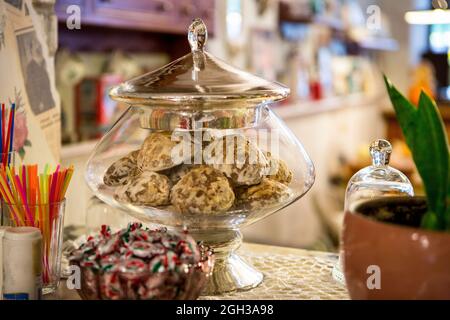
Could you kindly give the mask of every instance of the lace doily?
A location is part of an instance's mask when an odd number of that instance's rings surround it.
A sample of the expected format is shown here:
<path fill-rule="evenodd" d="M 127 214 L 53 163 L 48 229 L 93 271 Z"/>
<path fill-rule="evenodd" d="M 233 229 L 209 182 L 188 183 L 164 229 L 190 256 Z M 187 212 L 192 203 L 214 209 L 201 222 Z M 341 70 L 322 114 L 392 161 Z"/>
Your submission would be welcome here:
<path fill-rule="evenodd" d="M 306 255 L 252 252 L 243 250 L 239 252 L 243 258 L 264 274 L 264 280 L 259 286 L 251 290 L 242 292 L 236 292 L 215 296 L 204 296 L 199 298 L 209 300 L 230 299 L 234 300 L 247 299 L 251 300 L 255 299 L 280 299 L 284 300 L 293 299 L 297 300 L 302 299 L 310 299 L 319 300 L 330 299 L 334 300 L 343 299 L 349 299 L 348 293 L 346 287 L 332 278 L 332 269 L 338 258 L 336 254 L 325 254 L 302 251 Z"/>

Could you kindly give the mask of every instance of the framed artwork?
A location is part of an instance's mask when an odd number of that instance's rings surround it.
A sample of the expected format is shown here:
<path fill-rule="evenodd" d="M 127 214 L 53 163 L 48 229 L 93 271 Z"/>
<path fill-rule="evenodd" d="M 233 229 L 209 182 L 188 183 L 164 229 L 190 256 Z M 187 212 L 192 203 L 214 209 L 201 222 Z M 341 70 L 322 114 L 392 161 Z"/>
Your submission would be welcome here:
<path fill-rule="evenodd" d="M 48 70 L 41 45 L 37 38 L 35 30 L 31 29 L 30 31 L 23 33 L 17 35 L 17 42 L 19 51 L 19 55 L 21 63 L 22 73 L 24 77 L 26 91 L 28 96 L 31 109 L 34 114 L 38 115 L 56 107 L 56 103 L 51 90 L 51 85 Z"/>

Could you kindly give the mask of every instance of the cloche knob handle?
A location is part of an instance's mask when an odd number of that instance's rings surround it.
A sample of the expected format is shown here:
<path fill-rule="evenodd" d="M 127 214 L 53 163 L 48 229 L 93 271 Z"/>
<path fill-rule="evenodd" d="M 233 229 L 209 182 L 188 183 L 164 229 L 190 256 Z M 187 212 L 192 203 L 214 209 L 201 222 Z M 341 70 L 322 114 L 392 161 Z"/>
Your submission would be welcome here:
<path fill-rule="evenodd" d="M 369 150 L 372 158 L 372 162 L 374 166 L 384 166 L 389 164 L 390 156 L 392 152 L 392 147 L 389 141 L 382 139 L 378 139 L 371 143 Z"/>

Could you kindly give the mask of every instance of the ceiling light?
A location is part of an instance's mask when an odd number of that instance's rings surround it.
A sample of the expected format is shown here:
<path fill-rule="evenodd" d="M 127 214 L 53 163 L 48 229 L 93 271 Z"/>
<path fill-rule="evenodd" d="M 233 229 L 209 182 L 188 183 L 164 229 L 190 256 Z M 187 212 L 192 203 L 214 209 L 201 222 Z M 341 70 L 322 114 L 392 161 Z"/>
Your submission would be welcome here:
<path fill-rule="evenodd" d="M 450 10 L 434 9 L 436 10 L 430 10 L 410 11 L 405 13 L 405 20 L 410 24 L 430 25 L 431 24 L 450 24 Z"/>

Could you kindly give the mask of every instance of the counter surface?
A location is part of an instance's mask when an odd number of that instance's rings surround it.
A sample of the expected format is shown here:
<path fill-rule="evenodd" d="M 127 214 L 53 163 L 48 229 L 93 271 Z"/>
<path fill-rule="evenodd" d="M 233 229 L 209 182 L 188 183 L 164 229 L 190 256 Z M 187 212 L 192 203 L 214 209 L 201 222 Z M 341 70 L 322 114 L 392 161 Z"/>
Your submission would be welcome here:
<path fill-rule="evenodd" d="M 336 300 L 349 298 L 346 288 L 342 285 L 334 280 L 331 275 L 332 269 L 337 260 L 337 254 L 322 252 L 290 248 L 246 243 L 239 250 L 242 257 L 255 266 L 258 270 L 262 271 L 265 277 L 263 283 L 256 288 L 249 291 L 228 293 L 218 296 L 203 296 L 199 299 L 211 300 L 220 299 L 233 299 L 237 300 L 244 299 L 256 300 L 261 299 L 281 299 L 285 300 L 292 299 L 331 299 Z M 62 280 L 59 288 L 57 292 L 44 298 L 52 300 L 58 299 L 67 300 L 80 299 L 76 291 L 67 289 L 65 280 Z"/>

